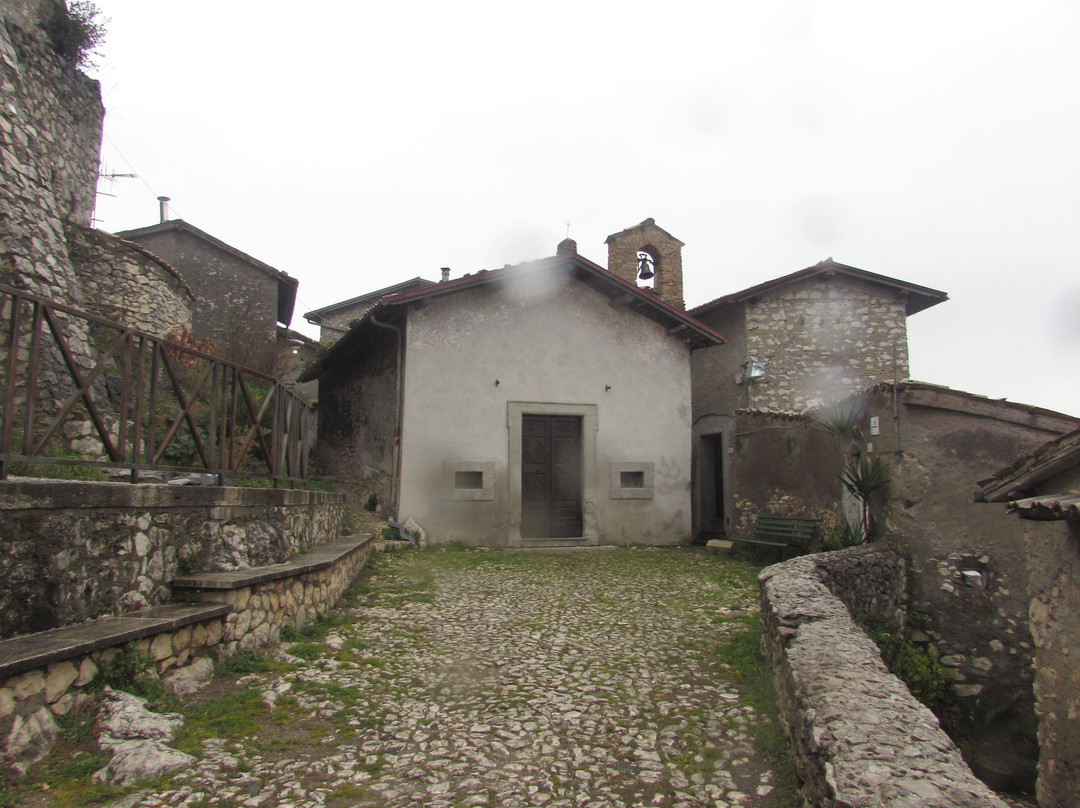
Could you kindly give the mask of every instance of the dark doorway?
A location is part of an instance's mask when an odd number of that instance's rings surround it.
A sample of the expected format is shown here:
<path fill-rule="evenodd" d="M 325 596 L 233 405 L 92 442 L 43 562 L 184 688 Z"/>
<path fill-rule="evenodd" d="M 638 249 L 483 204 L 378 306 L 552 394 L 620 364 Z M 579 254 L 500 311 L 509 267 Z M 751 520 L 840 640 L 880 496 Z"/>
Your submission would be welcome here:
<path fill-rule="evenodd" d="M 722 433 L 703 435 L 701 445 L 701 485 L 703 530 L 709 533 L 726 534 L 724 484 L 724 442 Z"/>
<path fill-rule="evenodd" d="M 523 538 L 553 538 L 580 537 L 582 533 L 581 451 L 581 418 L 573 416 L 535 415 L 524 415 L 522 423 L 522 517 L 521 534 Z"/>

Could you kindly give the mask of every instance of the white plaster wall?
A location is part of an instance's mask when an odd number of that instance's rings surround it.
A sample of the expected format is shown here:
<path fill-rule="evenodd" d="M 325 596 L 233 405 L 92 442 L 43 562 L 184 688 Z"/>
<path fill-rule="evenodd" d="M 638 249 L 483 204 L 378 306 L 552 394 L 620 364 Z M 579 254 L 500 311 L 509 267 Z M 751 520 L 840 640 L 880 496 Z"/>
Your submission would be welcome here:
<path fill-rule="evenodd" d="M 588 493 L 585 509 L 587 544 L 668 544 L 688 542 L 691 528 L 690 486 L 691 472 L 690 348 L 681 340 L 667 335 L 663 327 L 622 307 L 612 306 L 606 297 L 559 271 L 522 271 L 514 282 L 501 289 L 481 288 L 432 299 L 426 307 L 411 310 L 408 317 L 399 519 L 416 518 L 432 542 L 458 541 L 495 547 L 519 543 L 518 526 L 512 521 L 511 474 L 520 475 L 520 468 L 510 468 L 508 403 L 527 402 L 596 406 L 596 434 L 582 434 L 583 445 L 593 440 L 595 460 L 583 485 Z M 487 463 L 493 470 L 493 499 L 458 501 L 444 478 L 444 461 Z M 654 496 L 650 499 L 612 499 L 609 468 L 613 462 L 654 463 Z"/>

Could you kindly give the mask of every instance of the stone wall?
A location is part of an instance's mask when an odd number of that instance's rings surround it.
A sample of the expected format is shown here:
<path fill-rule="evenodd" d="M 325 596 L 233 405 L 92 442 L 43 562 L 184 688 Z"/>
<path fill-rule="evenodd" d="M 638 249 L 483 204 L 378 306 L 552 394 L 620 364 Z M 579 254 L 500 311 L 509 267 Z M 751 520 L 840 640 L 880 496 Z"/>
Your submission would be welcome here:
<path fill-rule="evenodd" d="M 1036 791 L 1040 808 L 1068 808 L 1075 805 L 1080 789 L 1080 664 L 1077 659 L 1080 650 L 1080 526 L 1064 521 L 1042 522 L 1024 520 L 1023 525 L 1029 572 L 1030 601 L 1029 612 L 1035 663 L 1034 690 L 1038 720 L 1039 759 Z"/>
<path fill-rule="evenodd" d="M 125 242 L 110 234 L 69 223 L 66 228 L 71 257 L 84 297 L 83 309 L 93 314 L 157 336 L 191 328 L 195 297 L 178 273 L 162 260 L 131 243 Z"/>
<path fill-rule="evenodd" d="M 907 559 L 899 552 L 878 544 L 868 544 L 818 556 L 815 567 L 818 575 L 827 588 L 844 603 L 858 625 L 865 627 L 869 618 L 883 619 L 903 627 L 907 622 L 908 592 Z"/>
<path fill-rule="evenodd" d="M 78 304 L 81 298 L 68 256 L 64 223 L 70 221 L 88 224 L 93 213 L 104 110 L 97 81 L 91 80 L 57 56 L 39 29 L 28 31 L 10 22 L 0 23 L 0 93 L 5 101 L 0 107 L 0 162 L 3 166 L 3 181 L 0 185 L 0 280 L 46 297 Z"/>
<path fill-rule="evenodd" d="M 122 634 L 95 642 L 99 648 L 0 677 L 0 758 L 21 766 L 43 755 L 57 732 L 55 720 L 93 698 L 88 689 L 94 687 L 101 667 L 127 647 L 151 656 L 157 673 L 171 689 L 183 689 L 188 679 L 208 681 L 213 671 L 211 660 L 226 658 L 240 651 L 254 651 L 277 643 L 283 626 L 300 627 L 330 610 L 362 570 L 375 544 L 370 537 L 326 567 L 282 575 L 223 593 L 202 590 L 206 602 L 229 604 L 216 611 L 228 614 L 191 622 L 178 621 L 175 627 L 127 642 Z M 101 621 L 95 629 L 100 634 L 107 630 L 107 623 L 120 621 Z M 251 570 L 253 577 L 268 575 L 265 570 Z"/>
<path fill-rule="evenodd" d="M 768 515 L 809 518 L 819 521 L 819 540 L 839 523 L 839 505 L 841 494 L 839 479 L 843 458 L 839 442 L 808 417 L 740 411 L 736 415 L 732 446 L 732 479 L 728 486 L 733 490 L 730 535 L 749 536 L 758 515 Z"/>
<path fill-rule="evenodd" d="M 234 610 L 226 618 L 221 639 L 221 654 L 230 656 L 240 651 L 251 650 L 278 643 L 281 629 L 287 626 L 301 628 L 330 609 L 361 571 L 374 547 L 374 541 L 369 539 L 363 546 L 332 566 L 295 575 L 257 582 L 231 589 L 220 591 L 203 588 L 198 590 L 200 602 L 229 604 Z M 177 581 L 178 590 L 185 591 L 181 586 L 185 579 Z M 191 581 L 197 581 L 198 576 L 193 576 Z M 155 651 L 155 658 L 162 659 Z"/>
<path fill-rule="evenodd" d="M 343 495 L 322 492 L 110 483 L 0 481 L 0 638 L 75 623 L 112 613 L 121 613 L 167 602 L 170 594 L 169 583 L 181 570 L 226 570 L 277 563 L 340 535 L 343 516 Z"/>
<path fill-rule="evenodd" d="M 120 238 L 132 241 L 165 261 L 181 275 L 199 300 L 193 316 L 192 332 L 198 340 L 215 340 L 217 353 L 230 361 L 275 375 L 276 331 L 279 313 L 280 282 L 276 270 L 225 244 L 179 219 L 153 226 L 119 233 Z"/>
<path fill-rule="evenodd" d="M 850 281 L 834 279 L 826 283 L 816 281 L 784 288 L 784 293 L 746 305 L 746 358 L 766 362 L 764 377 L 747 383 L 749 409 L 798 412 L 846 397 L 878 382 L 892 379 L 895 350 L 897 378 L 908 378 L 908 362 L 905 301 Z"/>
<path fill-rule="evenodd" d="M 824 576 L 866 608 L 892 608 L 888 600 L 875 603 L 871 589 L 890 563 L 884 552 L 860 548 L 821 556 L 805 556 L 767 568 L 760 574 L 763 647 L 774 669 L 781 716 L 790 738 L 798 773 L 803 782 L 805 803 L 820 808 L 908 808 L 916 805 L 928 808 L 1004 808 L 1004 803 L 973 775 L 933 714 L 910 694 L 901 681 L 888 672 L 874 643 L 859 629 L 842 601 L 822 582 Z M 858 570 L 867 565 L 870 569 L 866 587 L 860 586 Z"/>
<path fill-rule="evenodd" d="M 364 362 L 337 362 L 319 381 L 319 437 L 313 455 L 314 466 L 321 472 L 347 482 L 352 500 L 363 503 L 373 495 L 383 513 L 390 507 L 395 445 L 395 403 L 397 395 L 396 336 L 392 331 L 380 328 L 373 330 L 364 345 Z"/>

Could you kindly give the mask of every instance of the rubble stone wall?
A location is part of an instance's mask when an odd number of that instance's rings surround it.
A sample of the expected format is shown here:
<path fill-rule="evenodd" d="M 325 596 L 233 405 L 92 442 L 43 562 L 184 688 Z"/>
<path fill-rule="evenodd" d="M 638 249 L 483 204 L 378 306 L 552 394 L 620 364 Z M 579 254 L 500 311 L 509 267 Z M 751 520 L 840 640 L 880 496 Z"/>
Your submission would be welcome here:
<path fill-rule="evenodd" d="M 213 667 L 206 660 L 219 660 L 245 650 L 255 651 L 278 643 L 281 629 L 286 626 L 300 627 L 330 610 L 361 572 L 376 543 L 370 539 L 330 567 L 262 583 L 224 593 L 206 592 L 206 600 L 227 602 L 234 610 L 226 616 L 193 623 L 130 642 L 130 649 L 148 654 L 167 687 L 176 688 L 177 677 L 208 678 Z M 22 672 L 0 682 L 0 759 L 18 763 L 32 761 L 47 749 L 57 731 L 55 720 L 92 699 L 87 689 L 97 678 L 102 666 L 125 649 L 119 644 Z"/>
<path fill-rule="evenodd" d="M 68 255 L 64 223 L 70 221 L 88 225 L 93 214 L 104 109 L 97 84 L 55 54 L 39 29 L 26 30 L 6 20 L 0 20 L 0 92 L 5 102 L 0 107 L 0 162 L 3 166 L 4 182 L 0 186 L 0 280 L 46 297 L 78 304 L 81 298 Z M 0 12 L 7 12 L 6 6 L 0 5 Z"/>
<path fill-rule="evenodd" d="M 840 399 L 878 383 L 892 380 L 894 350 L 896 355 L 896 377 L 902 380 L 909 376 L 905 302 L 858 285 L 839 281 L 791 287 L 789 292 L 746 306 L 746 359 L 766 362 L 764 376 L 747 383 L 749 409 L 798 412 Z"/>
<path fill-rule="evenodd" d="M 73 263 L 84 295 L 83 309 L 93 314 L 157 336 L 191 328 L 195 297 L 178 273 L 161 260 L 132 244 L 100 231 L 69 223 L 66 229 Z"/>
<path fill-rule="evenodd" d="M 169 601 L 169 582 L 181 571 L 221 571 L 278 563 L 342 535 L 343 495 L 322 492 L 114 483 L 0 481 L 0 638 L 86 621 L 104 615 L 132 611 Z"/>
<path fill-rule="evenodd" d="M 240 651 L 253 650 L 279 642 L 280 630 L 286 626 L 300 628 L 329 610 L 356 578 L 364 566 L 374 546 L 374 540 L 369 540 L 366 544 L 335 565 L 296 576 L 263 582 L 225 592 L 201 590 L 201 600 L 210 603 L 228 603 L 234 611 L 226 617 L 221 641 L 220 655 L 230 656 Z"/>
<path fill-rule="evenodd" d="M 879 575 L 873 568 L 887 562 L 875 552 L 859 548 L 821 556 L 803 556 L 768 568 L 760 574 L 763 646 L 775 672 L 779 709 L 791 742 L 806 804 L 822 808 L 898 808 L 915 805 L 945 808 L 1004 808 L 1004 803 L 967 768 L 957 748 L 940 727 L 934 714 L 912 696 L 904 684 L 887 670 L 874 643 L 859 629 L 842 600 L 831 592 L 822 577 L 830 577 L 865 605 L 874 601 L 871 591 L 857 592 L 859 579 L 853 563 L 857 558 L 872 568 L 865 588 L 871 589 Z"/>

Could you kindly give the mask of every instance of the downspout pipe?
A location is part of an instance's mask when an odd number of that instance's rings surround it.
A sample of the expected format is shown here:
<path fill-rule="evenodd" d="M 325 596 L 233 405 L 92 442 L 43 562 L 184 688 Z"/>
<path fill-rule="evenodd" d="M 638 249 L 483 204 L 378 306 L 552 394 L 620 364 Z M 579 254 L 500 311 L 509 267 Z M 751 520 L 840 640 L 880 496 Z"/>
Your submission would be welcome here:
<path fill-rule="evenodd" d="M 370 322 L 375 326 L 395 332 L 396 338 L 396 372 L 395 397 L 395 418 L 390 492 L 390 517 L 396 517 L 398 504 L 397 500 L 402 416 L 401 409 L 403 380 L 402 376 L 403 362 L 403 335 L 401 327 L 392 324 L 379 321 L 373 311 L 369 316 Z"/>

